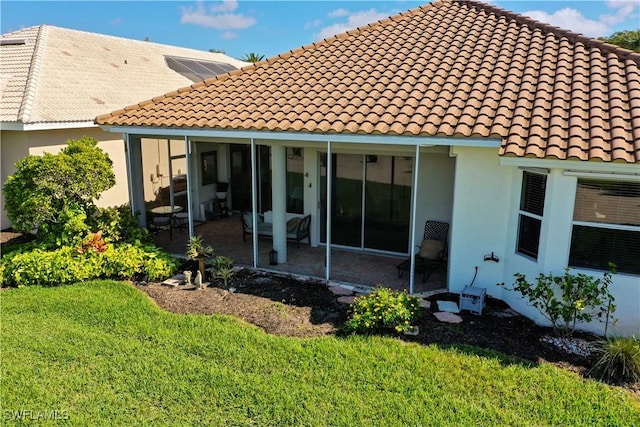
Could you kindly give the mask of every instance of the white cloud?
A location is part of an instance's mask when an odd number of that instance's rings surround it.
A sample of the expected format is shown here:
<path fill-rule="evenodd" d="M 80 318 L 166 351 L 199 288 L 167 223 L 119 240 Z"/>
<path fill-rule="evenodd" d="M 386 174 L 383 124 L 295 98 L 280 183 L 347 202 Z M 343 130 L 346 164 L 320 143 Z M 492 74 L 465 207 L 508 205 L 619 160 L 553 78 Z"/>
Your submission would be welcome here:
<path fill-rule="evenodd" d="M 230 31 L 224 31 L 220 36 L 221 39 L 226 40 L 234 39 L 238 37 L 239 35 L 238 33 Z"/>
<path fill-rule="evenodd" d="M 523 14 L 529 16 L 533 19 L 576 32 L 592 37 L 598 37 L 610 35 L 613 32 L 612 27 L 616 25 L 632 19 L 637 19 L 640 8 L 639 4 L 637 0 L 608 0 L 603 3 L 614 13 L 600 15 L 597 19 L 590 19 L 584 16 L 582 12 L 573 8 L 564 8 L 551 13 L 539 10 L 523 12 Z"/>
<path fill-rule="evenodd" d="M 210 7 L 209 12 L 205 9 L 203 1 L 198 1 L 197 6 L 193 7 L 182 7 L 181 24 L 190 24 L 222 30 L 241 29 L 250 27 L 257 22 L 254 18 L 240 14 L 228 13 L 235 10 L 238 6 L 237 1 L 231 0 Z"/>
<path fill-rule="evenodd" d="M 347 12 L 347 15 L 340 15 L 340 17 L 347 16 L 347 22 L 337 23 L 321 28 L 318 33 L 313 34 L 313 39 L 324 39 L 340 33 L 360 27 L 388 17 L 391 13 L 378 12 L 375 8 L 370 10 L 362 11 L 350 12 L 340 9 L 337 11 L 343 11 Z"/>
<path fill-rule="evenodd" d="M 238 1 L 236 0 L 222 0 L 222 2 L 213 5 L 209 8 L 212 13 L 218 13 L 231 12 L 235 11 L 238 7 Z"/>
<path fill-rule="evenodd" d="M 638 7 L 638 1 L 618 0 L 608 0 L 606 3 L 609 8 L 616 9 L 616 12 L 613 14 L 609 14 L 601 15 L 599 18 L 600 21 L 610 26 L 614 26 L 615 25 L 623 22 L 632 17 L 637 16 L 635 13 Z"/>
<path fill-rule="evenodd" d="M 340 17 L 348 16 L 349 15 L 349 11 L 345 9 L 341 8 L 340 8 L 329 13 L 328 16 L 333 18 Z"/>
<path fill-rule="evenodd" d="M 605 35 L 609 32 L 609 27 L 605 23 L 586 18 L 580 11 L 572 8 L 563 8 L 550 15 L 548 12 L 536 10 L 523 12 L 523 14 L 536 20 L 592 37 L 597 37 Z"/>

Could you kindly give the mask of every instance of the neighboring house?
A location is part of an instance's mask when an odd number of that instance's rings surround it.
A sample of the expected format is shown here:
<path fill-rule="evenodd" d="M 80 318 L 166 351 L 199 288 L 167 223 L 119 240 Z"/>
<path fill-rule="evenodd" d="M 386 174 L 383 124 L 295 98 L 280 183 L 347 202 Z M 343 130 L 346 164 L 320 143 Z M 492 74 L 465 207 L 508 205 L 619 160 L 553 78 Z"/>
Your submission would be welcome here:
<path fill-rule="evenodd" d="M 41 25 L 2 35 L 0 39 L 0 113 L 1 183 L 14 172 L 14 162 L 28 155 L 59 151 L 67 141 L 87 135 L 100 141 L 100 146 L 113 159 L 117 185 L 103 194 L 100 202 L 104 207 L 128 202 L 124 147 L 121 136 L 104 131 L 94 124 L 95 116 L 203 79 L 247 65 L 248 64 L 219 53 L 213 53 L 49 26 Z M 145 183 L 151 196 L 168 186 L 167 140 L 156 140 L 146 145 L 145 160 L 152 163 L 157 173 Z M 2 206 L 0 229 L 6 229 L 10 224 Z"/>
<path fill-rule="evenodd" d="M 184 138 L 194 154 L 187 170 L 190 204 L 195 212 L 200 198 L 200 151 L 215 151 L 225 169 L 217 171 L 220 179 L 232 179 L 230 191 L 237 193 L 248 185 L 235 170 L 257 177 L 248 187 L 258 193 L 252 205 L 249 198 L 230 198 L 235 207 L 272 212 L 274 244 L 281 262 L 286 260 L 285 220 L 295 194 L 302 213 L 312 215 L 312 246 L 327 243 L 326 280 L 331 279 L 331 245 L 406 255 L 420 242 L 425 220 L 436 219 L 450 223 L 447 289 L 457 293 L 470 283 L 478 266 L 476 284 L 537 321 L 544 319 L 515 293 L 500 288 L 497 283 L 514 283 L 514 273 L 523 273 L 533 280 L 540 272 L 561 274 L 566 267 L 601 278 L 610 261 L 619 265 L 612 289 L 617 304 L 615 334 L 640 335 L 640 54 L 566 31 L 478 2 L 445 0 L 433 3 L 281 55 L 240 70 L 96 118 L 104 130 L 126 134 L 133 171 L 140 164 L 141 136 L 157 138 Z M 132 202 L 137 209 L 144 209 L 141 172 L 130 175 L 134 190 Z M 291 172 L 290 160 L 299 158 L 300 185 L 289 185 L 283 171 Z M 599 331 L 603 326 L 595 323 L 584 328 Z M 249 147 L 259 146 L 253 159 Z"/>

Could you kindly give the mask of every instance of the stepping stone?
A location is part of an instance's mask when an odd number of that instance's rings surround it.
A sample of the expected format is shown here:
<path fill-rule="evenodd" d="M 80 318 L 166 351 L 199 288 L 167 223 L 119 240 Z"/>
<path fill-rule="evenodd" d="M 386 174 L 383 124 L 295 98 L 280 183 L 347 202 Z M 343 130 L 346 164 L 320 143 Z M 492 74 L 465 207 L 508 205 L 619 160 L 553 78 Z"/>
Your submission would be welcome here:
<path fill-rule="evenodd" d="M 339 286 L 335 286 L 333 287 L 329 287 L 329 290 L 335 295 L 348 296 L 353 295 L 353 291 L 343 288 Z"/>
<path fill-rule="evenodd" d="M 448 312 L 436 312 L 432 314 L 441 322 L 446 323 L 460 323 L 464 320 L 461 317 L 455 314 Z"/>
<path fill-rule="evenodd" d="M 162 285 L 175 286 L 173 287 L 180 285 L 184 283 L 186 278 L 184 274 L 176 274 L 176 275 L 162 282 Z"/>
<path fill-rule="evenodd" d="M 431 305 L 431 302 L 427 300 L 422 300 L 422 298 L 419 302 L 419 306 L 426 309 L 430 309 Z"/>
<path fill-rule="evenodd" d="M 413 326 L 412 329 L 403 332 L 404 335 L 411 336 L 417 336 L 419 333 L 419 327 L 417 326 Z"/>
<path fill-rule="evenodd" d="M 353 304 L 355 299 L 355 296 L 342 296 L 338 298 L 337 297 L 337 301 L 340 303 L 347 304 Z"/>
<path fill-rule="evenodd" d="M 437 302 L 438 310 L 441 311 L 449 312 L 454 313 L 460 313 L 457 303 L 456 303 L 452 301 L 446 301 L 438 300 Z"/>

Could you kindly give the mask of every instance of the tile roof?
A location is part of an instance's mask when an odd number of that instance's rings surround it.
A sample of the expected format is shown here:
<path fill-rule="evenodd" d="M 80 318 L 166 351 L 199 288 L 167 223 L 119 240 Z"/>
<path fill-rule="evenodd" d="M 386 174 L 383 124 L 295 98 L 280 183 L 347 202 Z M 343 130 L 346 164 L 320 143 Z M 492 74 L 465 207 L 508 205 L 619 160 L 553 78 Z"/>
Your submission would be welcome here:
<path fill-rule="evenodd" d="M 96 118 L 97 124 L 200 129 L 242 129 L 246 130 L 412 136 L 493 137 L 502 138 L 501 155 L 527 157 L 628 162 L 640 162 L 640 54 L 579 35 L 488 5 L 471 1 L 441 0 L 244 68 Z"/>
<path fill-rule="evenodd" d="M 238 68 L 248 64 L 222 54 L 213 53 L 50 26 L 42 25 L 0 35 L 0 122 L 20 122 L 25 124 L 59 122 L 93 122 L 97 115 L 104 114 L 121 107 L 191 83 L 190 79 L 170 69 L 165 62 L 165 55 L 228 63 Z"/>

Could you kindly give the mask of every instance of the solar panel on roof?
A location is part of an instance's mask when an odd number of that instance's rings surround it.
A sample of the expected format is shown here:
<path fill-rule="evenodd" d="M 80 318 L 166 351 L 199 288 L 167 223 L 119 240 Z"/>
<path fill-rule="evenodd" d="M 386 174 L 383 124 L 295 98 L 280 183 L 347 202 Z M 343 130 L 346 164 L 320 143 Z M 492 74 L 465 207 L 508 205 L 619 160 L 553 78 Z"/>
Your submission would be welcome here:
<path fill-rule="evenodd" d="M 195 59 L 174 57 L 170 56 L 165 56 L 166 62 L 169 68 L 179 73 L 194 82 L 200 81 L 237 69 L 237 68 L 230 64 L 214 61 L 207 61 Z"/>

